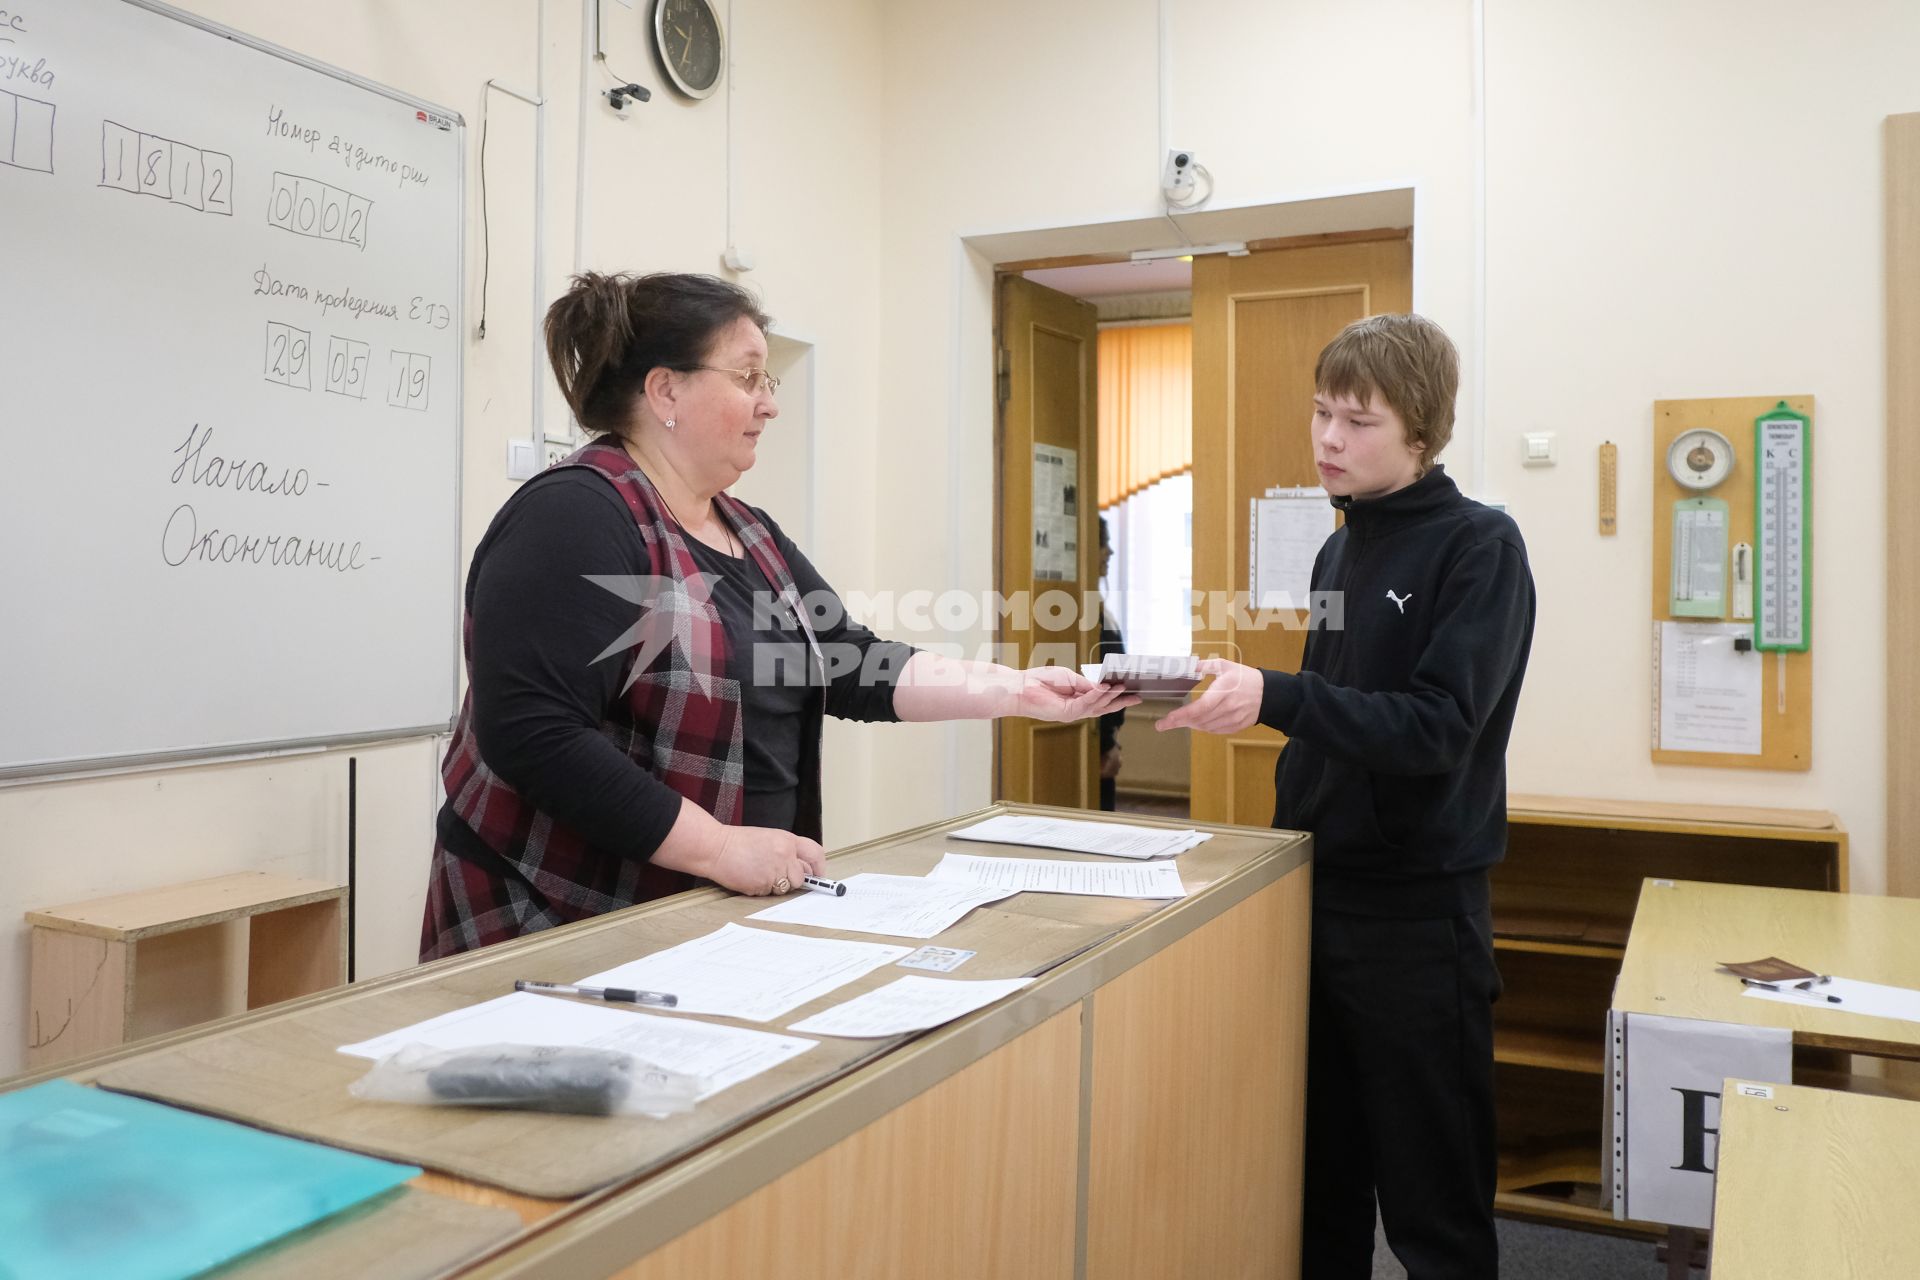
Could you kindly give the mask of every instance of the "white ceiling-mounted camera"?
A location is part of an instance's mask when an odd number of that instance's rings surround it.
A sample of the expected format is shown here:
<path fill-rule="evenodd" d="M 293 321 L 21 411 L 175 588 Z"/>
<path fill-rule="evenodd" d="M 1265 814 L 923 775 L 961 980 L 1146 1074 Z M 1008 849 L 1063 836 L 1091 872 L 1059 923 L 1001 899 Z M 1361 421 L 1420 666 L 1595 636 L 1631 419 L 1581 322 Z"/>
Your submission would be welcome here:
<path fill-rule="evenodd" d="M 1198 207 L 1212 196 L 1212 180 L 1205 167 L 1200 164 L 1192 151 L 1183 149 L 1173 149 L 1168 152 L 1163 169 L 1161 186 L 1165 201 L 1171 208 L 1188 209 Z"/>

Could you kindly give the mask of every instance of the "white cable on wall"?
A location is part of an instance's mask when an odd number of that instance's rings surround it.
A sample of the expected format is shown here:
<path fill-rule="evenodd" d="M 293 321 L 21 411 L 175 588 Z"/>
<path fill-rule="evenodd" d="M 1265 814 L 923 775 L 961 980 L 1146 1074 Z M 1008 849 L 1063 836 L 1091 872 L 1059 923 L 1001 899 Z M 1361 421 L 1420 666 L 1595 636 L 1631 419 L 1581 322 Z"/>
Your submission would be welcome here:
<path fill-rule="evenodd" d="M 1158 0 L 1157 11 L 1158 130 L 1157 145 L 1150 171 L 1157 175 L 1170 146 L 1171 78 L 1168 9 L 1171 0 Z"/>
<path fill-rule="evenodd" d="M 727 64 L 722 70 L 726 78 L 725 151 L 725 241 L 722 252 L 731 254 L 735 248 L 734 225 L 735 154 L 734 121 L 734 88 L 737 32 L 734 25 L 732 0 L 727 0 L 724 42 Z"/>
<path fill-rule="evenodd" d="M 1473 394 L 1471 408 L 1473 447 L 1470 492 L 1476 497 L 1486 497 L 1488 424 L 1487 369 L 1487 77 L 1485 0 L 1472 0 L 1473 111 L 1471 144 L 1473 175 L 1473 356 Z"/>
<path fill-rule="evenodd" d="M 537 457 L 544 452 L 545 351 L 543 329 L 545 294 L 546 161 L 547 95 L 545 69 L 547 0 L 536 0 L 536 48 L 534 170 L 534 199 L 533 268 L 531 274 L 531 311 L 530 377 L 532 434 Z"/>
<path fill-rule="evenodd" d="M 1158 0 L 1157 9 L 1158 121 L 1157 148 L 1150 171 L 1158 176 L 1170 148 L 1172 80 L 1169 29 L 1169 6 L 1173 0 Z M 1162 191 L 1161 196 L 1161 212 L 1182 242 L 1190 247 L 1193 243 L 1183 227 L 1173 215 L 1173 207 Z"/>
<path fill-rule="evenodd" d="M 593 95 L 591 90 L 593 50 L 598 41 L 595 29 L 597 8 L 595 0 L 582 0 L 582 44 L 578 101 L 575 213 L 574 274 L 585 270 L 586 254 L 588 147 L 589 100 Z"/>

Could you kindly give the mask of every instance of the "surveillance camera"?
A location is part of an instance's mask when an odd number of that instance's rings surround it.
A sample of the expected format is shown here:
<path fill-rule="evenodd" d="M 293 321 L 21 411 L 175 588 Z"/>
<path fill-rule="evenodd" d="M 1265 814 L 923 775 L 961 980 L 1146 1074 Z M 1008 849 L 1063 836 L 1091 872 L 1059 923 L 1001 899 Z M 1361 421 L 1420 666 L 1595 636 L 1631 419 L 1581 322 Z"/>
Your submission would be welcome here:
<path fill-rule="evenodd" d="M 1191 199 L 1195 192 L 1195 162 L 1193 154 L 1189 151 L 1176 149 L 1168 153 L 1162 177 L 1162 189 L 1169 201 L 1178 204 Z"/>
<path fill-rule="evenodd" d="M 628 83 L 603 91 L 610 105 L 616 113 L 623 112 L 629 99 L 641 102 L 650 101 L 651 93 L 647 88 L 636 83 Z"/>

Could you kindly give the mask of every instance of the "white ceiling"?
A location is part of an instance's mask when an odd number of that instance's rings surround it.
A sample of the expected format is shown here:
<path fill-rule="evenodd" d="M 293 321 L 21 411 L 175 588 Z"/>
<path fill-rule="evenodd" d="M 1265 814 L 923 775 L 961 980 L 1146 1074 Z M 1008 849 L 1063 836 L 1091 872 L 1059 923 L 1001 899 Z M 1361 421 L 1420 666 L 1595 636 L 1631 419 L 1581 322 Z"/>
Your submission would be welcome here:
<path fill-rule="evenodd" d="M 1408 187 L 1386 190 L 1179 215 L 1179 231 L 1163 216 L 1113 222 L 966 237 L 966 243 L 992 263 L 1170 247 L 1184 242 L 1205 244 L 1414 225 L 1414 191 Z"/>
<path fill-rule="evenodd" d="M 1051 289 L 1083 299 L 1127 294 L 1190 291 L 1192 284 L 1192 269 L 1190 260 L 1175 258 L 1031 270 L 1024 273 L 1027 279 Z"/>

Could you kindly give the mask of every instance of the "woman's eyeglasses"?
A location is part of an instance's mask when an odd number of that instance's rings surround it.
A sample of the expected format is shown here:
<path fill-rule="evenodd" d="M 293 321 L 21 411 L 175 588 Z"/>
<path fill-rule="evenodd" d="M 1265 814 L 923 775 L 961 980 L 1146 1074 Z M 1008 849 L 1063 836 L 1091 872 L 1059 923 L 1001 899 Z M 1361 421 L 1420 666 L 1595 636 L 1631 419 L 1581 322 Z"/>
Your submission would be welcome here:
<path fill-rule="evenodd" d="M 743 388 L 756 395 L 763 390 L 770 395 L 776 392 L 782 380 L 763 368 L 733 368 L 717 366 L 695 365 L 693 369 L 727 373 L 739 381 Z"/>

